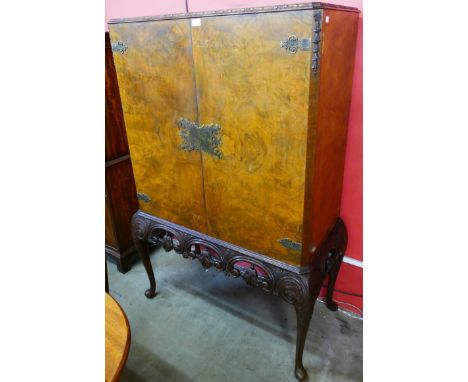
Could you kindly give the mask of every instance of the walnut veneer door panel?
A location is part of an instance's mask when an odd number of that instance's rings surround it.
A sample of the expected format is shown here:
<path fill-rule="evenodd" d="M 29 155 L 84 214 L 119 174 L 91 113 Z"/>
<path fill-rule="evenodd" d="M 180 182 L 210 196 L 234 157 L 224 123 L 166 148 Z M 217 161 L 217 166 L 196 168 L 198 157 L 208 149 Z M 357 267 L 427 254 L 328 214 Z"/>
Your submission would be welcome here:
<path fill-rule="evenodd" d="M 197 115 L 189 20 L 166 20 L 165 21 L 126 23 L 110 25 L 110 34 L 112 43 L 123 42 L 128 48 L 122 53 L 115 51 L 114 57 L 133 167 L 137 191 L 144 199 L 139 201 L 141 210 L 198 231 L 206 232 L 206 220 L 203 193 L 201 158 L 200 152 L 189 152 L 181 150 L 179 132 L 177 126 L 179 118 L 183 117 L 193 120 L 197 120 Z"/>
<path fill-rule="evenodd" d="M 313 11 L 300 11 L 201 18 L 199 27 L 197 21 L 192 22 L 192 34 L 200 124 L 220 124 L 222 159 L 203 153 L 204 182 L 208 225 L 208 234 L 240 246 L 295 265 L 300 265 L 301 251 L 294 244 L 287 248 L 278 241 L 285 239 L 293 244 L 302 241 L 305 173 L 311 57 L 311 50 L 298 50 L 294 55 L 280 45 L 293 34 L 300 39 L 312 39 L 313 27 Z"/>

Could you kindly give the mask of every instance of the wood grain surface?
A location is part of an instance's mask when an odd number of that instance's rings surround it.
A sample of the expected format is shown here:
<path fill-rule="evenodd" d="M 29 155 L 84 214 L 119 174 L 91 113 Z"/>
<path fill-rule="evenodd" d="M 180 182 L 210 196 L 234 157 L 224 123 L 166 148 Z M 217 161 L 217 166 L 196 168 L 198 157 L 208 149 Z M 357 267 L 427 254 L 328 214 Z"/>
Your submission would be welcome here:
<path fill-rule="evenodd" d="M 136 195 L 135 184 L 130 157 L 121 101 L 109 36 L 106 32 L 105 37 L 105 121 L 106 197 L 105 232 L 106 254 L 112 256 L 120 272 L 126 272 L 130 267 L 131 257 L 134 247 L 130 227 L 131 216 L 138 210 L 138 203 Z"/>
<path fill-rule="evenodd" d="M 118 381 L 119 378 L 127 359 L 130 346 L 131 337 L 129 324 L 126 315 L 118 303 L 107 293 L 105 293 L 105 378 L 106 382 L 111 382 Z"/>
<path fill-rule="evenodd" d="M 322 32 L 322 42 L 318 91 L 318 103 L 310 116 L 310 131 L 313 136 L 309 141 L 308 158 L 308 164 L 306 174 L 306 195 L 304 209 L 304 228 L 302 265 L 306 265 L 315 254 L 314 250 L 320 245 L 340 214 L 342 187 L 349 113 L 350 107 L 357 33 L 359 13 L 325 9 L 323 13 Z M 315 101 L 311 95 L 311 102 Z M 316 90 L 311 89 L 311 94 Z M 328 15 L 328 24 L 326 20 Z"/>
<path fill-rule="evenodd" d="M 110 161 L 129 154 L 127 137 L 121 103 L 115 68 L 112 55 L 110 39 L 107 32 L 105 35 L 105 158 L 106 162 Z"/>
<path fill-rule="evenodd" d="M 106 167 L 105 174 L 106 199 L 107 203 L 106 208 L 106 232 L 112 230 L 107 228 L 108 223 L 112 225 L 116 241 L 116 246 L 106 242 L 106 243 L 123 252 L 134 245 L 131 234 L 131 217 L 138 209 L 138 203 L 136 199 L 136 193 L 132 165 L 130 158 L 110 166 Z"/>
<path fill-rule="evenodd" d="M 124 54 L 114 53 L 137 188 L 151 199 L 148 203 L 140 200 L 140 208 L 148 213 L 292 265 L 307 265 L 339 215 L 358 16 L 357 12 L 323 9 L 319 70 L 316 76 L 311 73 L 312 52 L 299 50 L 293 55 L 280 45 L 291 36 L 313 39 L 315 9 L 295 11 L 202 17 L 198 19 L 181 19 L 123 23 L 109 25 L 112 42 L 123 41 L 129 48 Z M 218 158 L 206 152 L 188 152 L 181 149 L 182 140 L 177 125 L 180 117 L 200 125 L 218 124 L 220 128 L 222 157 Z M 303 248 L 287 248 L 279 242 L 284 239 Z"/>
<path fill-rule="evenodd" d="M 292 35 L 302 38 L 312 38 L 313 11 L 308 11 L 202 18 L 199 26 L 192 26 L 193 45 L 200 124 L 217 123 L 221 128 L 223 158 L 219 159 L 203 153 L 205 191 L 208 225 L 208 234 L 229 242 L 292 264 L 300 264 L 301 251 L 283 247 L 278 241 L 285 238 L 300 243 L 302 239 L 302 230 L 310 68 L 311 52 L 300 50 L 293 55 L 279 45 Z"/>
<path fill-rule="evenodd" d="M 149 196 L 150 202 L 140 201 L 140 209 L 149 213 L 202 232 L 206 232 L 206 221 L 204 208 L 201 166 L 201 156 L 199 152 L 189 152 L 181 150 L 179 132 L 177 127 L 178 119 L 183 117 L 193 121 L 197 121 L 197 114 L 193 74 L 192 56 L 190 46 L 190 32 L 188 19 L 168 21 L 110 25 L 111 42 L 122 41 L 129 47 L 124 54 L 114 51 L 114 57 L 124 114 L 137 191 Z"/>
<path fill-rule="evenodd" d="M 105 200 L 105 242 L 106 244 L 115 248 L 118 248 L 119 244 L 116 235 L 113 223 L 112 209 L 107 195 L 106 193 Z"/>

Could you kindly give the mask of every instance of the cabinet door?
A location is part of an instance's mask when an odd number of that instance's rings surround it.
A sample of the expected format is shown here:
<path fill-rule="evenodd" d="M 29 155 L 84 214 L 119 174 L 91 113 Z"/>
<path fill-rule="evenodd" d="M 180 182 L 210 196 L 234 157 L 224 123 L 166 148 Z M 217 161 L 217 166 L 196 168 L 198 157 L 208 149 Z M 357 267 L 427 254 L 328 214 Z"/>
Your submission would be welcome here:
<path fill-rule="evenodd" d="M 168 20 L 166 21 L 125 23 L 110 25 L 110 35 L 113 46 L 115 63 L 137 190 L 140 201 L 140 209 L 151 214 L 201 232 L 206 232 L 206 220 L 203 197 L 202 184 L 201 153 L 196 151 L 181 151 L 178 123 L 181 116 L 190 120 L 197 120 L 197 113 L 194 82 L 193 62 L 191 49 L 189 20 Z"/>
<path fill-rule="evenodd" d="M 220 147 L 222 158 L 203 153 L 204 183 L 209 235 L 286 262 L 296 265 L 300 264 L 303 223 L 304 193 L 310 76 L 313 23 L 313 11 L 271 13 L 208 17 L 192 21 L 192 34 L 200 124 L 219 124 L 222 143 Z M 294 53 L 287 49 L 288 44 L 280 45 L 291 36 L 296 36 L 300 42 L 310 43 L 310 49 L 298 50 Z"/>

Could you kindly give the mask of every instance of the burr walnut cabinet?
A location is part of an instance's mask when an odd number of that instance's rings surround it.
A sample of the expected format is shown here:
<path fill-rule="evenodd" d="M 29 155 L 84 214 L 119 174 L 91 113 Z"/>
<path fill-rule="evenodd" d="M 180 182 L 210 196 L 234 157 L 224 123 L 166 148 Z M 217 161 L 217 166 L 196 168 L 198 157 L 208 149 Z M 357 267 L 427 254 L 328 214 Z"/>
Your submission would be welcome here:
<path fill-rule="evenodd" d="M 295 307 L 298 323 L 295 374 L 299 380 L 307 376 L 302 361 L 303 348 L 314 304 L 324 280 L 328 276 L 327 306 L 336 311 L 332 293 L 347 241 L 346 228 L 339 217 L 348 119 L 359 13 L 357 9 L 320 3 L 292 5 L 114 20 L 108 22 L 139 202 L 139 211 L 133 216 L 132 229 L 134 240 L 151 282 L 146 297 L 154 297 L 156 284 L 148 253 L 151 245 L 162 244 L 166 250 L 174 250 L 186 257 L 200 260 L 204 267 L 214 267 L 233 277 L 241 277 L 249 284 L 281 296 Z"/>

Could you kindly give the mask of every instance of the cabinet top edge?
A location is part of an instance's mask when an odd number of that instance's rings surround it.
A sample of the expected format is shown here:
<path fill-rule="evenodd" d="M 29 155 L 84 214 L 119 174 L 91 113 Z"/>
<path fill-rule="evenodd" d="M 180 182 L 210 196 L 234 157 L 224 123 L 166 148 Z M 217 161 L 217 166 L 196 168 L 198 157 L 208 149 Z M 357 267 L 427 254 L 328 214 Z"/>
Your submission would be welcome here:
<path fill-rule="evenodd" d="M 108 24 L 112 24 L 153 21 L 177 19 L 184 19 L 204 17 L 223 16 L 261 13 L 278 12 L 302 10 L 321 9 L 329 9 L 361 13 L 358 8 L 326 3 L 314 2 L 309 3 L 301 3 L 285 5 L 267 6 L 222 10 L 206 11 L 183 13 L 170 14 L 151 16 L 112 19 L 108 21 Z"/>

